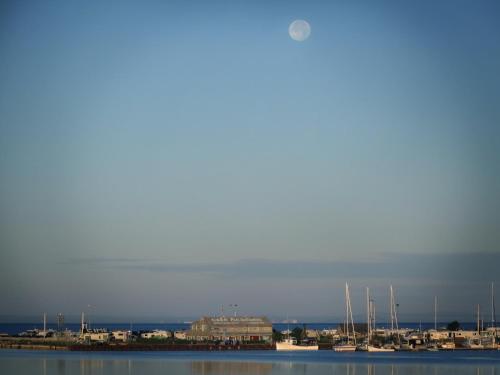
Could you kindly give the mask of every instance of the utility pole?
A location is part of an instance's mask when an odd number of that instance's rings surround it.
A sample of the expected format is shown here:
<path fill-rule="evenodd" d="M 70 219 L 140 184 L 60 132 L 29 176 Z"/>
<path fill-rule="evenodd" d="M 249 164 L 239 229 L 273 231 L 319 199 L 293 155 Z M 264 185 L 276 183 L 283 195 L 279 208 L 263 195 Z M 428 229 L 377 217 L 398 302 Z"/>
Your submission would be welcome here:
<path fill-rule="evenodd" d="M 435 296 L 434 303 L 434 328 L 436 332 L 437 330 L 437 296 Z"/>
<path fill-rule="evenodd" d="M 82 310 L 81 317 L 81 331 L 82 335 L 84 333 L 85 323 L 85 315 L 83 311 Z"/>
<path fill-rule="evenodd" d="M 62 313 L 58 313 L 57 316 L 58 332 L 61 332 L 63 330 L 64 322 L 64 315 Z"/>

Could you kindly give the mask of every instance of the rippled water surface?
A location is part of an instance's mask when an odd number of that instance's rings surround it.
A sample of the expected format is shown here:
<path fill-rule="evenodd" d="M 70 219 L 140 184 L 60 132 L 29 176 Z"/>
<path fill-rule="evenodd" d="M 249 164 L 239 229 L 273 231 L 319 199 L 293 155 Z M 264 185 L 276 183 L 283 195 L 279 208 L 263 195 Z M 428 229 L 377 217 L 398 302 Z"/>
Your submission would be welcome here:
<path fill-rule="evenodd" d="M 0 350 L 0 374 L 177 374 L 181 375 L 188 374 L 212 375 L 221 374 L 267 374 L 271 375 L 284 374 L 311 374 L 388 375 L 399 374 L 403 375 L 440 374 L 500 375 L 500 352 L 449 352 L 427 353 L 338 353 L 327 351 L 304 353 L 278 353 L 273 351 L 261 352 L 204 353 L 196 352 L 154 352 L 91 353 L 28 351 L 14 350 Z"/>

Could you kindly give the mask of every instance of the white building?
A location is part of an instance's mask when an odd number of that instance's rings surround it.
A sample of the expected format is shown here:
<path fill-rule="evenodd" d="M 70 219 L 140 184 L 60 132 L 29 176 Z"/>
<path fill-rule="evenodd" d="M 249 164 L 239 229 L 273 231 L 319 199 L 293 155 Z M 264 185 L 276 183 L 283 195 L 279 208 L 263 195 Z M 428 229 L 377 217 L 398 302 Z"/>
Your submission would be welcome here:
<path fill-rule="evenodd" d="M 173 337 L 170 331 L 162 330 L 155 330 L 151 332 L 144 332 L 140 334 L 141 338 L 146 339 L 161 339 Z"/>
<path fill-rule="evenodd" d="M 427 331 L 429 339 L 433 341 L 445 340 L 449 338 L 450 336 L 450 332 L 448 331 L 442 331 L 431 330 Z"/>
<path fill-rule="evenodd" d="M 248 316 L 228 317 L 220 316 L 218 317 L 203 317 L 193 323 L 187 336 L 192 339 L 200 341 L 207 340 L 226 340 L 249 341 L 261 341 L 272 342 L 272 323 L 265 317 L 246 317 Z"/>
<path fill-rule="evenodd" d="M 479 337 L 479 335 L 477 331 L 469 331 L 463 330 L 460 330 L 452 332 L 452 336 L 455 338 L 461 338 L 468 339 L 476 337 L 476 336 Z"/>
<path fill-rule="evenodd" d="M 310 329 L 306 329 L 306 337 L 309 338 L 313 338 L 317 339 L 319 336 L 319 332 L 316 330 Z"/>
<path fill-rule="evenodd" d="M 111 336 L 112 334 L 112 338 L 116 341 L 121 341 L 125 342 L 129 341 L 129 340 L 131 336 L 131 331 L 126 331 L 118 330 L 116 331 L 112 331 Z"/>
<path fill-rule="evenodd" d="M 321 331 L 321 335 L 324 336 L 328 336 L 339 337 L 337 329 L 324 329 L 322 330 Z"/>
<path fill-rule="evenodd" d="M 177 339 L 182 340 L 186 340 L 187 338 L 187 336 L 186 331 L 182 331 L 182 330 L 180 331 L 175 331 L 174 333 L 174 337 Z"/>
<path fill-rule="evenodd" d="M 97 342 L 102 342 L 100 343 L 108 342 L 110 338 L 110 336 L 109 332 L 102 330 L 85 330 L 87 331 L 81 333 L 80 336 L 80 340 L 84 341 Z"/>

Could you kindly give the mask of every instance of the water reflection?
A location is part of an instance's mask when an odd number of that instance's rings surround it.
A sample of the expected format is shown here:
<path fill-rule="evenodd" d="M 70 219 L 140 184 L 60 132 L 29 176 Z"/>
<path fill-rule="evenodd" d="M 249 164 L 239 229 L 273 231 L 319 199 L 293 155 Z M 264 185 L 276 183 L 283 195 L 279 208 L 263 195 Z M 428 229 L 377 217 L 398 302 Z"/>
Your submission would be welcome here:
<path fill-rule="evenodd" d="M 209 375 L 229 375 L 238 374 L 245 375 L 256 374 L 261 375 L 270 374 L 273 369 L 273 363 L 244 362 L 230 362 L 216 361 L 218 362 L 210 361 L 200 361 L 198 362 L 192 362 L 191 369 L 192 374 Z"/>
<path fill-rule="evenodd" d="M 20 355 L 10 357 L 0 354 L 0 374 L 40 374 L 47 375 L 78 374 L 82 375 L 95 374 L 130 374 L 165 374 L 188 375 L 311 375 L 424 375 L 432 374 L 437 375 L 500 375 L 500 357 L 499 364 L 475 365 L 447 363 L 347 363 L 343 362 L 325 363 L 304 363 L 279 360 L 263 362 L 251 361 L 236 361 L 173 359 L 161 355 L 151 356 L 136 354 L 128 356 L 81 356 L 75 355 L 65 356 L 41 355 L 24 357 Z"/>

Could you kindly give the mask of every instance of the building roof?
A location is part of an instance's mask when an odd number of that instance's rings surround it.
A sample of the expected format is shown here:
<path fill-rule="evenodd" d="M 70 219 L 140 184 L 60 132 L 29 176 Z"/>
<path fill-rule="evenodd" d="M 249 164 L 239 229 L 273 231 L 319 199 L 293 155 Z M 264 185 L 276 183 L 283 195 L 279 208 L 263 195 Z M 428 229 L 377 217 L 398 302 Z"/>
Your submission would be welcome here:
<path fill-rule="evenodd" d="M 206 317 L 206 316 L 194 323 L 204 322 L 206 324 L 223 326 L 230 325 L 232 326 L 239 325 L 245 326 L 250 325 L 272 325 L 267 317 L 250 317 L 246 316 L 228 317 L 224 316 L 212 317 Z"/>

